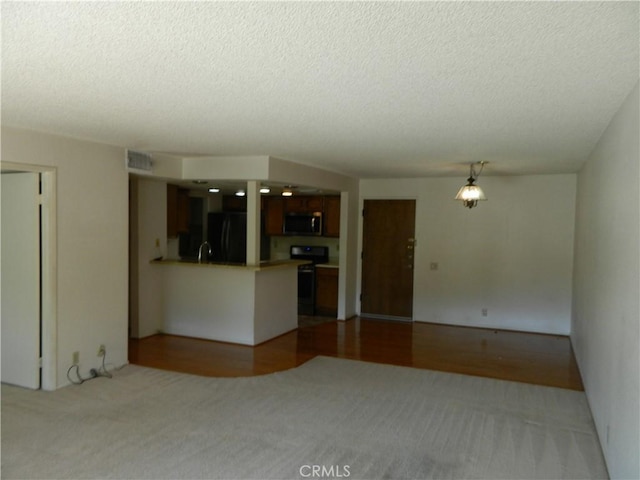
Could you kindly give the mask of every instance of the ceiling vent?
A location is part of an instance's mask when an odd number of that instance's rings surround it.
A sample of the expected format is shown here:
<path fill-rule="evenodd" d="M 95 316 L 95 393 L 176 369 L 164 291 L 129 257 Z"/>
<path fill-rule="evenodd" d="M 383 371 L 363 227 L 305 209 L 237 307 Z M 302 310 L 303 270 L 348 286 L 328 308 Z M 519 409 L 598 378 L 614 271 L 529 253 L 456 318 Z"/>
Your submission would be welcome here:
<path fill-rule="evenodd" d="M 151 154 L 129 150 L 126 150 L 126 166 L 129 171 L 133 173 L 148 174 L 152 174 L 152 166 L 153 164 Z"/>

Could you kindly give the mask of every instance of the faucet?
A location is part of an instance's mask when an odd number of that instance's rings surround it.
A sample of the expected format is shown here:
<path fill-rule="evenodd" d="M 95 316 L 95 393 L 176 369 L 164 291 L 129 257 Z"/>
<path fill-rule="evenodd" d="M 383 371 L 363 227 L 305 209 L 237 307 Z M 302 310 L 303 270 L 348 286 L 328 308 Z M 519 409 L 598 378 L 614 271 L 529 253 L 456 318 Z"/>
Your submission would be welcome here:
<path fill-rule="evenodd" d="M 198 252 L 198 263 L 202 263 L 202 257 L 203 247 L 207 247 L 208 256 L 212 255 L 212 250 L 211 246 L 208 241 L 204 241 L 200 246 Z"/>

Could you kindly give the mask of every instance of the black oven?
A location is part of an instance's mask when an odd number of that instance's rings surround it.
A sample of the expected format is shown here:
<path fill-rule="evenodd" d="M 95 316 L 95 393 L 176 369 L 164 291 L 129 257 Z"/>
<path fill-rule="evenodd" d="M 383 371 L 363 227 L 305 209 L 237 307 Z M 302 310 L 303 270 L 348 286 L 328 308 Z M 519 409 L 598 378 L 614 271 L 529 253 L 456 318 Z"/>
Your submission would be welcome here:
<path fill-rule="evenodd" d="M 298 245 L 290 247 L 290 258 L 298 260 L 307 260 L 312 263 L 298 266 L 298 315 L 315 315 L 315 264 L 328 262 L 328 247 L 320 246 L 301 246 Z"/>

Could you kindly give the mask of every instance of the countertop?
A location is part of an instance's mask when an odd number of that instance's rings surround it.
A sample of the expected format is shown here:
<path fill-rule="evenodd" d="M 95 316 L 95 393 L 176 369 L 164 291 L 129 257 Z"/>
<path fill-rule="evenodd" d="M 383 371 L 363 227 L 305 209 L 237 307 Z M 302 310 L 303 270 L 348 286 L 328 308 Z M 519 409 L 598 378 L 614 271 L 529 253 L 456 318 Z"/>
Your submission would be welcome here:
<path fill-rule="evenodd" d="M 316 267 L 321 268 L 339 268 L 339 265 L 335 263 L 324 263 L 322 264 L 316 264 Z"/>
<path fill-rule="evenodd" d="M 282 260 L 264 261 L 257 265 L 249 265 L 237 263 L 212 262 L 204 263 L 199 263 L 195 260 L 165 259 L 160 258 L 158 259 L 151 260 L 150 264 L 165 265 L 180 265 L 199 268 L 224 268 L 239 269 L 255 271 L 266 270 L 276 268 L 296 268 L 300 265 L 310 264 L 310 261 L 300 260 Z"/>

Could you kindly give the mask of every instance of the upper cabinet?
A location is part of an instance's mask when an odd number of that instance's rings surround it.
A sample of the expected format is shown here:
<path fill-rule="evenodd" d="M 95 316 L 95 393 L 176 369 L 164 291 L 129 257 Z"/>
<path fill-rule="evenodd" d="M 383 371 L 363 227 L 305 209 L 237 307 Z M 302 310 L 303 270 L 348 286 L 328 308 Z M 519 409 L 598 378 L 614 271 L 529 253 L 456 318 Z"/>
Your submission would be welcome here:
<path fill-rule="evenodd" d="M 330 196 L 323 196 L 319 195 L 309 196 L 302 195 L 291 197 L 271 196 L 261 196 L 261 208 L 264 221 L 264 234 L 271 236 L 283 235 L 284 217 L 287 213 L 304 213 L 323 212 L 323 228 L 322 235 L 326 237 L 340 237 L 340 196 L 336 195 Z M 222 199 L 222 207 L 225 212 L 247 212 L 247 198 L 230 195 L 225 195 Z M 167 226 L 170 222 L 169 218 L 172 214 L 167 209 Z M 169 185 L 175 189 L 179 187 Z"/>
<path fill-rule="evenodd" d="M 302 213 L 323 211 L 324 197 L 320 196 L 292 196 L 284 199 L 284 213 Z"/>
<path fill-rule="evenodd" d="M 324 198 L 324 236 L 331 237 L 340 237 L 340 196 L 328 196 Z"/>
<path fill-rule="evenodd" d="M 175 185 L 167 184 L 167 238 L 173 238 L 177 237 L 179 233 L 186 233 L 189 229 L 189 220 L 190 216 L 189 209 L 189 193 L 187 189 L 181 188 Z"/>

